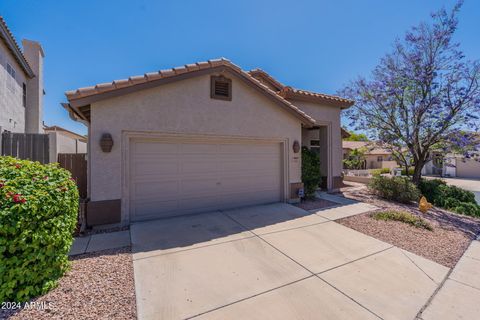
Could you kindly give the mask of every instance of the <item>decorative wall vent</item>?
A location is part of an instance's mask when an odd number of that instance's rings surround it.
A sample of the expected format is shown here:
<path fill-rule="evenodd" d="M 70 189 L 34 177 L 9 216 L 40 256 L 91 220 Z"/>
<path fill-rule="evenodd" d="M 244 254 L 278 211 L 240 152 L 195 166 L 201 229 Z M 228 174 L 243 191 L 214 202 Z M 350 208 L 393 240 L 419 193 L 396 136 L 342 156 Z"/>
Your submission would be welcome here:
<path fill-rule="evenodd" d="M 217 99 L 231 101 L 232 99 L 232 83 L 231 79 L 229 79 L 223 76 L 212 76 L 211 79 L 211 98 L 213 99 Z"/>

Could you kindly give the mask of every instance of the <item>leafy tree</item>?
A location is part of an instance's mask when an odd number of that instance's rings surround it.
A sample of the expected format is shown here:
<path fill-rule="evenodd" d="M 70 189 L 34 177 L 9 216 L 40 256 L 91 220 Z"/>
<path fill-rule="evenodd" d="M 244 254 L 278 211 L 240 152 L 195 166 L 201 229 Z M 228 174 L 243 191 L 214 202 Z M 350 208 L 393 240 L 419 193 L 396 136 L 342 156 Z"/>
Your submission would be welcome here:
<path fill-rule="evenodd" d="M 361 77 L 353 81 L 340 93 L 356 101 L 355 105 L 346 112 L 347 117 L 357 129 L 367 130 L 368 135 L 385 142 L 394 153 L 405 158 L 405 164 L 411 162 L 414 168 L 413 182 L 418 185 L 421 178 L 421 170 L 429 159 L 429 155 L 436 145 L 442 145 L 444 154 L 450 152 L 453 145 L 465 151 L 474 149 L 479 147 L 474 135 L 471 131 L 478 131 L 480 107 L 480 65 L 478 61 L 466 61 L 464 54 L 459 49 L 459 44 L 454 42 L 452 38 L 457 28 L 458 22 L 457 15 L 463 3 L 459 1 L 450 13 L 443 9 L 433 14 L 431 23 L 423 23 L 407 32 L 403 40 L 397 40 L 391 53 L 387 54 L 373 71 L 371 78 L 367 79 Z"/>
<path fill-rule="evenodd" d="M 368 141 L 368 137 L 363 133 L 356 133 L 352 131 L 348 133 L 351 135 L 347 138 L 343 139 L 345 141 Z"/>
<path fill-rule="evenodd" d="M 344 166 L 348 169 L 358 170 L 363 168 L 366 159 L 365 154 L 367 152 L 367 148 L 363 147 L 355 149 L 354 149 L 349 152 L 346 159 L 343 160 Z"/>

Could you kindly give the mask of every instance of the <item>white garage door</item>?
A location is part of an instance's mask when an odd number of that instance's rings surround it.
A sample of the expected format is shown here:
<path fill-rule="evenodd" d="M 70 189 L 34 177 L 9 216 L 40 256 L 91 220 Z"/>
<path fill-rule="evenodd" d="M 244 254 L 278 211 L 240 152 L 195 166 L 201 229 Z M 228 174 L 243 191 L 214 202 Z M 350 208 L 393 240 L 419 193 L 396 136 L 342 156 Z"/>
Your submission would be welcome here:
<path fill-rule="evenodd" d="M 459 158 L 457 158 L 456 163 L 456 175 L 457 177 L 468 178 L 480 178 L 480 161 L 477 161 L 473 159 L 467 159 L 463 160 Z"/>
<path fill-rule="evenodd" d="M 134 140 L 130 145 L 129 199 L 130 217 L 133 221 L 217 210 L 249 205 L 277 202 L 282 200 L 283 169 L 282 171 L 281 143 L 242 142 L 221 140 L 191 142 L 193 141 L 174 139 L 165 141 L 143 140 Z"/>

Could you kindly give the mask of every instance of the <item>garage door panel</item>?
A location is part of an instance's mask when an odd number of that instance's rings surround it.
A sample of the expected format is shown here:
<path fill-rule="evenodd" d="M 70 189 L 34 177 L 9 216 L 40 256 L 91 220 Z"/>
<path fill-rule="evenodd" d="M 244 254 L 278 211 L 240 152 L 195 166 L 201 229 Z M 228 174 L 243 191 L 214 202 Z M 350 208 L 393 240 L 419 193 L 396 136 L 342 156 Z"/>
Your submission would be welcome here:
<path fill-rule="evenodd" d="M 178 148 L 179 152 L 185 155 L 198 155 L 202 156 L 207 155 L 215 155 L 217 154 L 219 149 L 219 145 L 215 143 L 181 143 Z"/>
<path fill-rule="evenodd" d="M 179 171 L 179 164 L 176 158 L 174 159 L 167 159 L 160 157 L 155 161 L 135 158 L 134 161 L 133 172 L 136 177 L 144 176 L 148 176 L 153 174 L 157 175 L 166 175 L 166 176 L 178 173 Z"/>
<path fill-rule="evenodd" d="M 203 173 L 205 175 L 212 173 L 217 172 L 218 169 L 217 158 L 215 155 L 207 155 L 209 156 L 201 155 L 194 155 L 190 154 L 185 156 L 178 160 L 180 164 L 181 168 L 181 172 L 183 175 Z"/>
<path fill-rule="evenodd" d="M 134 154 L 138 156 L 145 154 L 155 154 L 162 155 L 160 154 L 170 155 L 178 153 L 179 146 L 178 144 L 170 143 L 160 143 L 153 141 L 139 141 L 134 144 Z"/>
<path fill-rule="evenodd" d="M 129 180 L 131 221 L 133 221 L 225 209 L 248 205 L 282 201 L 282 149 L 280 143 L 253 143 L 249 141 L 222 142 L 221 140 L 191 143 L 191 141 L 172 139 L 172 142 L 140 140 L 132 143 L 130 158 L 130 176 Z"/>
<path fill-rule="evenodd" d="M 277 187 L 280 183 L 280 179 L 276 176 L 272 175 L 265 175 L 261 176 L 249 176 L 237 177 L 229 179 L 222 179 L 221 186 L 221 194 L 226 193 L 238 191 L 239 192 L 247 191 L 252 189 L 257 190 L 274 189 L 278 191 Z"/>
<path fill-rule="evenodd" d="M 206 195 L 216 192 L 218 190 L 217 179 L 212 178 L 206 179 L 202 177 L 197 178 L 199 179 L 190 179 L 181 181 L 181 186 L 180 193 L 189 193 L 198 194 L 199 196 Z"/>
<path fill-rule="evenodd" d="M 260 203 L 265 203 L 282 201 L 277 190 L 265 190 L 260 192 L 256 191 L 255 192 L 249 191 L 238 193 L 226 194 L 222 195 L 221 199 L 221 203 L 227 207 L 232 208 L 253 205 Z"/>
<path fill-rule="evenodd" d="M 176 197 L 178 193 L 178 180 L 161 180 L 163 181 L 146 182 L 136 183 L 131 186 L 133 188 L 132 193 L 134 199 L 141 200 L 149 199 L 168 200 Z"/>

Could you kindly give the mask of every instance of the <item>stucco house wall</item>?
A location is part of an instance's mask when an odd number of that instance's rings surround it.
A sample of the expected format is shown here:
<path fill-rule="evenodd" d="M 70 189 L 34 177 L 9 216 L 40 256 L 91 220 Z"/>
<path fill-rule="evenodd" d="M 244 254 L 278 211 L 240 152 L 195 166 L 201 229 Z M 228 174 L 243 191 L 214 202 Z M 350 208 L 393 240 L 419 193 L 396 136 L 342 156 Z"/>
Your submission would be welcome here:
<path fill-rule="evenodd" d="M 210 75 L 203 75 L 163 85 L 92 103 L 91 108 L 91 122 L 89 130 L 89 194 L 92 201 L 118 199 L 122 197 L 122 160 L 125 156 L 123 147 L 128 132 L 176 133 L 261 138 L 280 138 L 286 140 L 287 182 L 292 183 L 301 182 L 301 164 L 300 153 L 294 154 L 291 147 L 295 140 L 301 141 L 302 128 L 300 120 L 277 105 L 269 99 L 234 76 L 226 74 L 232 79 L 232 101 L 215 100 L 210 98 Z M 99 142 L 103 133 L 110 133 L 115 143 L 110 153 L 101 152 Z"/>
<path fill-rule="evenodd" d="M 331 155 L 332 177 L 340 177 L 342 172 L 342 156 L 343 158 L 342 149 L 341 126 L 340 116 L 341 110 L 339 107 L 325 105 L 307 101 L 295 100 L 291 100 L 293 104 L 299 107 L 303 111 L 315 119 L 319 125 L 324 125 L 328 127 L 328 135 L 330 138 L 329 148 L 331 148 Z M 302 141 L 302 145 L 308 146 L 310 141 Z M 314 137 L 311 133 L 308 137 Z"/>
<path fill-rule="evenodd" d="M 7 130 L 13 132 L 25 132 L 25 108 L 23 105 L 23 83 L 26 83 L 26 77 L 21 67 L 6 46 L 3 41 L 0 41 L 0 126 L 2 130 Z M 15 80 L 11 88 L 8 82 L 12 81 L 10 76 L 7 71 L 7 64 L 9 64 L 15 69 Z"/>

